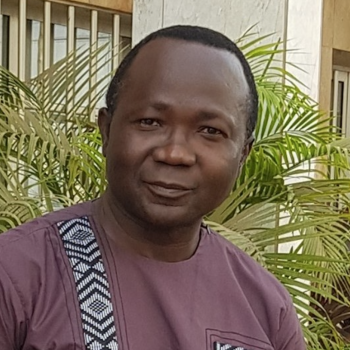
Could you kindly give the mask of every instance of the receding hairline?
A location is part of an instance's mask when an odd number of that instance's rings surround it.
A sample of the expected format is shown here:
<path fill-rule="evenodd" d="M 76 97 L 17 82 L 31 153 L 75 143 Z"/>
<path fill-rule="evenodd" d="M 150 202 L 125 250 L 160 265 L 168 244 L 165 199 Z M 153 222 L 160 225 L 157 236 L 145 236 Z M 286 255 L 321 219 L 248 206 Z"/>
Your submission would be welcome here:
<path fill-rule="evenodd" d="M 207 44 L 193 39 L 193 40 L 184 39 L 176 37 L 160 36 L 156 37 L 142 45 L 137 52 L 137 53 L 133 58 L 130 64 L 128 64 L 127 69 L 123 73 L 117 89 L 118 97 L 119 98 L 121 94 L 127 80 L 129 72 L 137 60 L 140 55 L 144 50 L 146 48 L 150 46 L 159 42 L 176 42 L 181 43 L 185 45 L 192 45 L 204 48 L 210 49 L 211 50 L 229 54 L 242 70 L 243 79 L 249 90 L 249 84 L 246 76 L 244 73 L 244 68 L 242 63 L 236 53 L 225 48 Z M 250 91 L 248 91 L 248 104 L 249 100 Z M 117 96 L 114 97 L 117 98 Z"/>
<path fill-rule="evenodd" d="M 176 40 L 181 42 L 199 44 L 211 48 L 220 49 L 233 54 L 238 60 L 243 71 L 244 78 L 248 86 L 249 91 L 247 105 L 248 120 L 247 125 L 247 135 L 250 136 L 253 132 L 256 126 L 258 110 L 258 95 L 253 75 L 250 66 L 242 52 L 233 41 L 223 34 L 214 30 L 205 27 L 186 25 L 177 25 L 160 29 L 148 35 L 132 48 L 120 64 L 109 86 L 106 98 L 107 110 L 111 116 L 117 107 L 119 94 L 128 71 L 133 62 L 143 48 L 153 41 L 160 39 Z"/>
<path fill-rule="evenodd" d="M 179 38 L 165 37 L 158 37 L 148 42 L 143 46 L 140 49 L 135 57 L 127 68 L 127 69 L 124 73 L 121 81 L 122 85 L 119 86 L 119 93 L 121 93 L 122 89 L 128 78 L 128 75 L 133 66 L 144 50 L 146 48 L 157 43 L 162 42 L 177 42 L 186 45 L 191 45 L 201 47 L 205 49 L 212 49 L 213 52 L 217 51 L 222 53 L 226 55 L 234 62 L 234 66 L 232 66 L 232 70 L 237 71 L 234 73 L 238 74 L 237 67 L 239 67 L 242 80 L 243 80 L 248 90 L 247 94 L 250 95 L 249 86 L 246 75 L 244 73 L 244 69 L 242 63 L 234 52 L 232 52 L 224 48 L 206 45 L 203 43 L 195 41 L 190 41 Z"/>

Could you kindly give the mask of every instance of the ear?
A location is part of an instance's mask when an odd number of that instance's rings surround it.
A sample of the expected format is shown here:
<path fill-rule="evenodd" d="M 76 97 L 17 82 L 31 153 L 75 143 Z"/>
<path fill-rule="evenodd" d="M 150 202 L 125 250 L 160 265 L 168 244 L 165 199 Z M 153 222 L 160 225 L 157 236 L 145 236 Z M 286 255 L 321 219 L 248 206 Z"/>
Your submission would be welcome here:
<path fill-rule="evenodd" d="M 102 152 L 105 157 L 109 141 L 109 135 L 111 120 L 112 118 L 110 114 L 107 109 L 108 108 L 102 108 L 99 110 L 98 117 L 98 124 L 99 128 L 102 138 Z"/>
<path fill-rule="evenodd" d="M 242 153 L 240 163 L 240 168 L 242 167 L 251 151 L 253 144 L 255 140 L 253 135 L 251 135 L 245 142 L 245 144 Z"/>

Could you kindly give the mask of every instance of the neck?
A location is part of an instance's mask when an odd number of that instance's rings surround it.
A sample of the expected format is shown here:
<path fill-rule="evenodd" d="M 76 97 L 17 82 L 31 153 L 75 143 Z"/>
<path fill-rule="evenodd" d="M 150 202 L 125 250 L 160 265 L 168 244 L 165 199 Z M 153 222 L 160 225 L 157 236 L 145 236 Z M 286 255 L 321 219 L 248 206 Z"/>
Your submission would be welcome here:
<path fill-rule="evenodd" d="M 195 252 L 199 243 L 201 220 L 189 226 L 183 227 L 179 225 L 175 227 L 159 227 L 138 221 L 132 218 L 122 211 L 118 206 L 116 206 L 106 192 L 102 197 L 94 202 L 95 211 L 99 225 L 103 228 L 109 239 L 121 248 L 133 253 L 150 258 L 151 259 L 169 262 L 176 262 L 189 259 Z"/>

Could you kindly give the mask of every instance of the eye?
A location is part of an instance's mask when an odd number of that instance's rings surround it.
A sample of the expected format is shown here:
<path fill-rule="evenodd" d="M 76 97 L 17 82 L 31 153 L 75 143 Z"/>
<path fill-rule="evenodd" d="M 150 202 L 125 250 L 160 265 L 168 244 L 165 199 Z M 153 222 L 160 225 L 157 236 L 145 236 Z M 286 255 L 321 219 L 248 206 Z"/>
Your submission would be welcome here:
<path fill-rule="evenodd" d="M 144 118 L 139 121 L 141 126 L 144 127 L 149 127 L 160 126 L 159 120 L 158 122 L 156 119 L 148 118 Z"/>
<path fill-rule="evenodd" d="M 224 135 L 224 133 L 220 130 L 216 128 L 208 126 L 201 128 L 201 131 L 206 134 L 209 135 Z"/>

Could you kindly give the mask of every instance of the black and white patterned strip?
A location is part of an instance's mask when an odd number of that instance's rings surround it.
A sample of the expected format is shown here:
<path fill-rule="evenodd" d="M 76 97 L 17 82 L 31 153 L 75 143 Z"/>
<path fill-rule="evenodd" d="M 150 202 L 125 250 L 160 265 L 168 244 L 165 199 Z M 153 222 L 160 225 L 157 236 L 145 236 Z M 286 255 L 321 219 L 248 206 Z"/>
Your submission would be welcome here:
<path fill-rule="evenodd" d="M 225 344 L 217 342 L 215 342 L 214 345 L 214 350 L 246 350 L 245 348 L 238 346 L 238 347 L 230 345 L 231 344 Z"/>
<path fill-rule="evenodd" d="M 57 224 L 64 248 L 70 262 L 75 280 L 78 299 L 80 305 L 82 324 L 86 349 L 89 350 L 118 350 L 118 345 L 109 285 L 101 254 L 94 234 L 87 217 L 79 218 L 61 222 Z"/>

